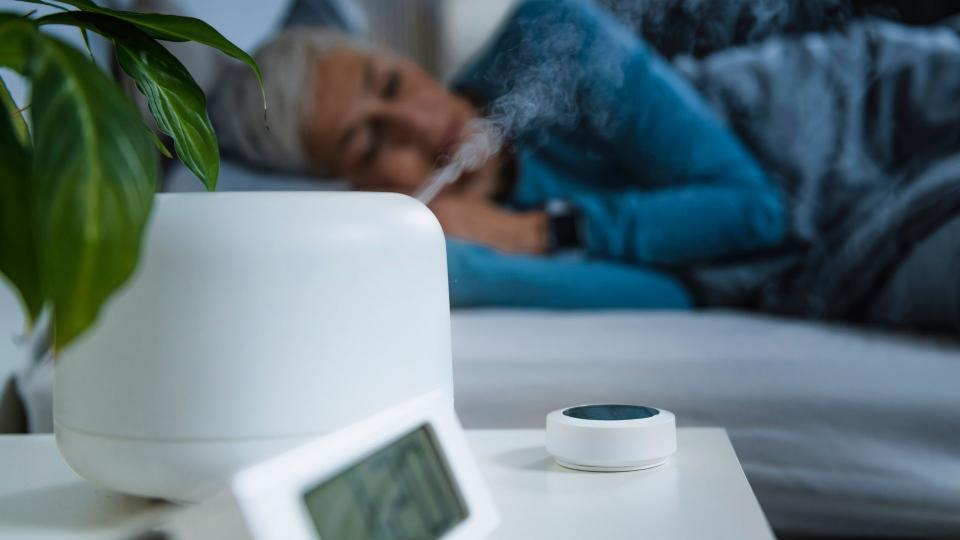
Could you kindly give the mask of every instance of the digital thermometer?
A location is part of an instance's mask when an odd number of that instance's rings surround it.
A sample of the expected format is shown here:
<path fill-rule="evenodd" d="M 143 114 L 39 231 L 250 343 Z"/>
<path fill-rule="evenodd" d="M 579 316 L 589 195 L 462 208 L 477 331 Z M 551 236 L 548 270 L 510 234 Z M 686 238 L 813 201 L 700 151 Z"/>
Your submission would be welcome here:
<path fill-rule="evenodd" d="M 238 473 L 220 496 L 178 513 L 157 537 L 178 540 L 214 539 L 219 538 L 259 540 L 364 540 L 368 539 L 405 540 L 472 540 L 486 537 L 498 523 L 496 510 L 453 410 L 452 399 L 442 391 L 430 393 Z"/>

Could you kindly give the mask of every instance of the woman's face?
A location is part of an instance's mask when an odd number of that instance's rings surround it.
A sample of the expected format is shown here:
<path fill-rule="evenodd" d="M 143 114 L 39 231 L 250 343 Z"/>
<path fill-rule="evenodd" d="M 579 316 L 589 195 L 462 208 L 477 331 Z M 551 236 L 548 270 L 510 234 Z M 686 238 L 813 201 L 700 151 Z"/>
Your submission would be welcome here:
<path fill-rule="evenodd" d="M 315 62 L 316 82 L 304 130 L 304 138 L 309 156 L 363 190 L 413 192 L 445 156 L 449 156 L 460 143 L 467 124 L 477 114 L 470 103 L 446 90 L 413 62 L 384 52 L 340 49 L 322 56 Z"/>

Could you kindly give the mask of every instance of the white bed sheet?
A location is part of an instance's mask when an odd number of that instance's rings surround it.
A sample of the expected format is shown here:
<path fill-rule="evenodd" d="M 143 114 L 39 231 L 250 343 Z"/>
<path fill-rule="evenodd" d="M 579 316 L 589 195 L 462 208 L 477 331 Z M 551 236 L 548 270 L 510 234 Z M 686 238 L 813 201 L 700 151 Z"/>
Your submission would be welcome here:
<path fill-rule="evenodd" d="M 556 312 L 485 310 L 455 312 L 452 325 L 457 409 L 466 427 L 542 427 L 546 412 L 575 403 L 620 402 L 656 405 L 676 412 L 681 425 L 719 425 L 727 428 L 748 477 L 773 526 L 783 533 L 960 536 L 960 347 L 948 341 L 894 336 L 834 326 L 725 312 Z"/>

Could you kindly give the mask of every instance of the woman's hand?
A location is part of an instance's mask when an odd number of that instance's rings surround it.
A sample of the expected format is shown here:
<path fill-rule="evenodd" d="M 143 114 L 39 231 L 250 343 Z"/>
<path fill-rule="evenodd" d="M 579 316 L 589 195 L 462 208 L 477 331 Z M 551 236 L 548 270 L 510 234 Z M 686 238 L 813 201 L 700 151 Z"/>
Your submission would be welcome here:
<path fill-rule="evenodd" d="M 515 212 L 502 209 L 486 199 L 464 197 L 457 195 L 441 195 L 428 205 L 440 222 L 446 234 L 488 246 L 504 252 L 517 253 L 537 254 L 545 252 L 547 247 L 547 233 L 548 219 L 543 211 Z"/>

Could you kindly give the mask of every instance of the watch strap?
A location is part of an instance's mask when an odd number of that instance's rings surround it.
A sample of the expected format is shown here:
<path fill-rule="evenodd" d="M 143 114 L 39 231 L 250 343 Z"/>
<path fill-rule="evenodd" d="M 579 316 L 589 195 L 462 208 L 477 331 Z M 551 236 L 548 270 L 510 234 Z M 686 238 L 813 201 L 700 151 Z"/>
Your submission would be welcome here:
<path fill-rule="evenodd" d="M 553 252 L 578 248 L 582 247 L 583 239 L 580 213 L 575 206 L 565 201 L 556 200 L 548 202 L 544 209 L 548 217 L 548 251 Z"/>

